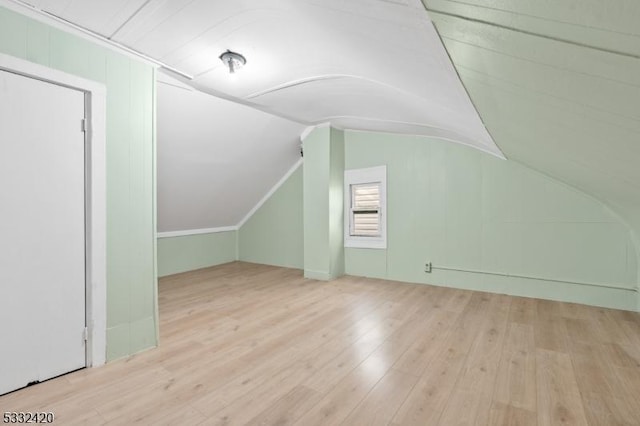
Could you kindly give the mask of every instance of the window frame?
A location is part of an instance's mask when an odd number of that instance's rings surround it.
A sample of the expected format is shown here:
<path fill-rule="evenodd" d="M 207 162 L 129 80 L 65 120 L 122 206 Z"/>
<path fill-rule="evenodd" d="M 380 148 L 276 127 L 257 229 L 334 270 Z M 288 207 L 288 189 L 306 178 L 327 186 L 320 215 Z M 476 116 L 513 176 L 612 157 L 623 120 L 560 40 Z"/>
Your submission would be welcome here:
<path fill-rule="evenodd" d="M 352 248 L 387 249 L 387 181 L 386 165 L 360 169 L 345 170 L 344 175 L 344 247 Z M 353 217 L 352 208 L 352 203 L 353 197 L 351 189 L 351 185 L 371 184 L 374 183 L 380 183 L 380 203 L 379 212 L 380 236 L 355 236 L 351 235 L 351 225 Z"/>

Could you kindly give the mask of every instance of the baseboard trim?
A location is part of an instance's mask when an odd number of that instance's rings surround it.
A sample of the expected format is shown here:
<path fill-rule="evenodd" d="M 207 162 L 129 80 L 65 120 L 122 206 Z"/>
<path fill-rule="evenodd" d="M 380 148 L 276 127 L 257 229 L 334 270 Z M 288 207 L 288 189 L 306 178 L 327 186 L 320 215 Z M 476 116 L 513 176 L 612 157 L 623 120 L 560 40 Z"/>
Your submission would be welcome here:
<path fill-rule="evenodd" d="M 306 278 L 324 281 L 328 281 L 334 278 L 329 274 L 330 273 L 319 271 L 314 271 L 305 269 L 304 272 L 304 277 Z"/>
<path fill-rule="evenodd" d="M 157 238 L 168 238 L 185 236 L 214 233 L 238 231 L 238 226 L 228 226 L 226 227 L 195 229 L 179 231 L 157 232 Z"/>
<path fill-rule="evenodd" d="M 377 278 L 388 280 L 411 283 L 422 284 L 507 295 L 588 305 L 630 311 L 638 311 L 637 300 L 638 294 L 636 288 L 619 288 L 608 286 L 582 285 L 578 283 L 539 279 L 521 278 L 510 276 L 493 276 L 470 272 L 439 270 L 434 269 L 433 273 L 423 279 L 399 276 L 382 276 Z M 350 276 L 362 276 L 351 272 Z"/>

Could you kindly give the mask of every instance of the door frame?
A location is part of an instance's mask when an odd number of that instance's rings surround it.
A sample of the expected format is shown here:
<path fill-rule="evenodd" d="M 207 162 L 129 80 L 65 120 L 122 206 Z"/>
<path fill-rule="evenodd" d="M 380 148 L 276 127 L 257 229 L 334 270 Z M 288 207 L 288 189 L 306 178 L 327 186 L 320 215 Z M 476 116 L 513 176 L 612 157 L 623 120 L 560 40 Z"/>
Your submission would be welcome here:
<path fill-rule="evenodd" d="M 85 136 L 85 281 L 86 297 L 85 301 L 87 334 L 86 351 L 86 367 L 94 367 L 104 364 L 106 360 L 106 183 L 106 88 L 103 84 L 5 54 L 0 54 L 0 70 L 6 71 L 84 92 L 85 96 L 85 117 L 87 125 Z"/>

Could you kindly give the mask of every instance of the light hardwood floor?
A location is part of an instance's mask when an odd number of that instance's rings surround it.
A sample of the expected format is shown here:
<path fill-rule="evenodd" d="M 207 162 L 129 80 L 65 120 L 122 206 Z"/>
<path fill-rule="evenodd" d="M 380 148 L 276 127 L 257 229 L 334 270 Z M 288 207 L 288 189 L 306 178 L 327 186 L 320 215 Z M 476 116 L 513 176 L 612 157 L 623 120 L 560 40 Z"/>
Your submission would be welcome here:
<path fill-rule="evenodd" d="M 238 262 L 160 279 L 160 347 L 96 369 L 87 369 L 0 397 L 0 414 L 5 411 L 53 411 L 56 415 L 56 424 L 279 425 L 505 425 L 640 425 L 640 314 L 571 304 L 363 278 L 345 277 L 328 283 L 302 279 L 301 271 Z"/>

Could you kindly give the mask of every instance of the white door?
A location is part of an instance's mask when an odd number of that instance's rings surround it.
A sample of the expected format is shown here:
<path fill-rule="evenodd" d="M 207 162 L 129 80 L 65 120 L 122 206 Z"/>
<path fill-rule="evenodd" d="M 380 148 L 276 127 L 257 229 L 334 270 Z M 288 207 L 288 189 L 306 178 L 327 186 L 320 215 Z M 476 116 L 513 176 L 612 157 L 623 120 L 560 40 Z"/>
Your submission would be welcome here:
<path fill-rule="evenodd" d="M 86 363 L 84 334 L 85 320 L 85 175 L 84 133 L 81 126 L 85 108 L 84 93 L 79 91 L 0 70 L 0 395 L 4 393 L 84 367 Z"/>

